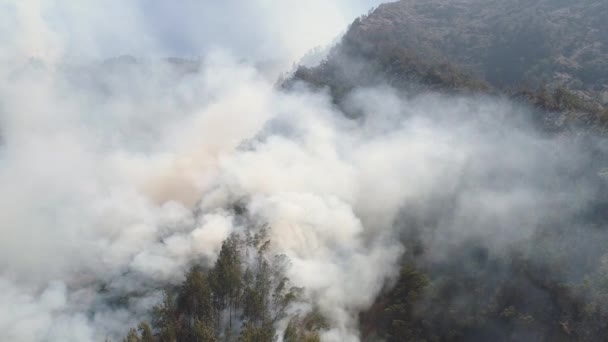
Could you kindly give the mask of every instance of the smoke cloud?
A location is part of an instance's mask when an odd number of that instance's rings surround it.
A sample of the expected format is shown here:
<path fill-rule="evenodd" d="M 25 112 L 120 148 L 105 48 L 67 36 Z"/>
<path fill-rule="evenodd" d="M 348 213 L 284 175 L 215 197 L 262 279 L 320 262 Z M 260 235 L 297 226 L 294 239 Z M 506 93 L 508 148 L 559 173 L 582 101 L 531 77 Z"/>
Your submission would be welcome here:
<path fill-rule="evenodd" d="M 434 259 L 450 258 L 450 247 L 473 237 L 500 251 L 531 236 L 537 226 L 570 218 L 595 196 L 599 170 L 585 168 L 594 157 L 585 146 L 564 138 L 542 136 L 526 118 L 531 109 L 494 97 L 456 97 L 430 93 L 411 97 L 384 86 L 357 90 L 345 102 L 363 116 L 348 120 L 324 91 L 315 92 L 302 85 L 289 92 L 278 90 L 256 63 L 268 57 L 291 62 L 315 45 L 327 43 L 343 28 L 349 16 L 374 2 L 310 2 L 304 5 L 305 23 L 291 0 L 283 3 L 229 1 L 217 6 L 188 1 L 180 8 L 156 0 L 150 3 L 109 1 L 98 7 L 74 3 L 28 1 L 2 4 L 5 20 L 1 20 L 4 44 L 0 83 L 0 238 L 0 340 L 31 341 L 95 341 L 110 338 L 117 340 L 160 300 L 163 285 L 180 283 L 191 263 L 202 260 L 212 266 L 223 240 L 234 232 L 243 232 L 250 221 L 269 225 L 273 252 L 290 257 L 289 278 L 304 289 L 306 300 L 328 317 L 330 328 L 322 334 L 323 341 L 359 341 L 358 316 L 394 278 L 404 250 L 403 237 L 412 225 L 429 227 L 422 239 Z M 154 58 L 106 63 L 78 60 L 132 52 L 154 56 L 183 51 L 203 56 L 195 73 L 182 73 L 172 64 Z M 231 209 L 236 202 L 246 207 L 246 222 Z M 175 19 L 156 27 L 161 12 Z M 568 181 L 583 168 L 589 174 L 576 182 Z M 120 13 L 119 25 L 108 25 L 108 17 Z M 218 33 L 232 23 L 242 24 L 222 35 Z M 242 60 L 248 50 L 255 58 L 251 61 Z M 220 15 L 233 16 L 225 23 Z M 184 22 L 173 26 L 187 12 Z"/>
<path fill-rule="evenodd" d="M 262 66 L 265 72 L 279 73 L 285 71 L 311 49 L 328 45 L 344 31 L 353 19 L 384 1 L 381 0 L 342 0 L 328 1 L 316 0 L 306 1 L 230 0 L 222 2 L 187 0 L 176 3 L 163 0 L 139 0 L 126 2 L 117 0 L 80 2 L 76 1 L 32 0 L 19 1 L 1 0 L 0 29 L 2 33 L 0 55 L 1 59 L 12 58 L 33 57 L 48 60 L 69 60 L 75 62 L 93 59 L 102 59 L 125 55 L 132 55 L 140 57 L 171 57 L 175 56 L 196 57 L 207 55 L 212 50 L 222 49 L 237 57 Z"/>

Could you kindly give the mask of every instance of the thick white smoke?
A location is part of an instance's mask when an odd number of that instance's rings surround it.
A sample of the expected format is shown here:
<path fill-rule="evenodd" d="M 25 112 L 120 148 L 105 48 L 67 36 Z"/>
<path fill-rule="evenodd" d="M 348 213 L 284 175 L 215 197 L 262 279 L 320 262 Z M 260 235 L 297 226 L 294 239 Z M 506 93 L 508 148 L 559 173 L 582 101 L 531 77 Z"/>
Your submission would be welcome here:
<path fill-rule="evenodd" d="M 321 335 L 325 341 L 358 341 L 357 313 L 369 307 L 387 280 L 394 276 L 402 248 L 395 223 L 403 213 L 428 210 L 436 194 L 457 192 L 469 168 L 488 178 L 495 170 L 509 169 L 514 177 L 544 160 L 536 171 L 550 173 L 553 166 L 570 160 L 543 156 L 548 147 L 559 143 L 501 123 L 524 110 L 507 102 L 480 98 L 447 98 L 433 94 L 411 98 L 400 96 L 389 88 L 363 89 L 351 96 L 347 104 L 364 115 L 362 120 L 346 119 L 325 94 L 301 89 L 288 93 L 281 92 L 254 66 L 260 59 L 244 63 L 238 53 L 251 47 L 237 42 L 225 50 L 204 51 L 199 72 L 182 74 L 172 65 L 151 57 L 134 63 L 122 59 L 114 63 L 78 62 L 78 54 L 90 43 L 92 58 L 134 47 L 136 52 L 166 51 L 149 24 L 150 18 L 137 5 L 115 0 L 96 8 L 70 2 L 29 1 L 3 4 L 8 21 L 2 21 L 5 43 L 0 70 L 0 279 L 0 341 L 94 341 L 120 337 L 159 300 L 162 284 L 181 282 L 185 270 L 195 259 L 212 263 L 225 237 L 246 227 L 227 209 L 237 201 L 243 202 L 252 217 L 269 225 L 274 252 L 286 254 L 292 262 L 287 274 L 296 285 L 305 287 L 305 297 L 329 318 L 330 328 Z M 463 199 L 453 219 L 442 224 L 442 233 L 427 237 L 440 258 L 442 246 L 474 234 L 488 235 L 497 246 L 530 234 L 524 227 L 514 232 L 508 224 L 531 228 L 543 212 L 561 207 L 571 189 L 513 187 L 505 191 L 483 185 L 462 193 Z M 287 25 L 298 11 L 283 4 L 231 2 L 210 8 L 210 13 L 223 9 L 233 15 L 241 5 L 268 13 L 274 25 Z M 280 38 L 280 58 L 294 58 L 317 39 L 301 41 L 301 24 Z M 119 26 L 108 25 L 104 19 L 84 20 L 97 10 L 126 16 Z M 328 5 L 341 14 L 343 4 L 314 1 L 305 10 L 313 17 Z M 325 39 L 337 34 L 333 15 L 328 17 L 318 34 Z M 479 231 L 486 221 L 505 223 L 498 230 Z M 88 28 L 82 34 L 68 34 L 78 28 Z M 128 293 L 125 305 L 113 305 Z M 263 35 L 264 44 L 274 41 L 271 35 Z M 583 186 L 576 197 L 588 197 Z M 43 60 L 28 60 L 25 56 L 39 57 Z"/>
<path fill-rule="evenodd" d="M 402 249 L 393 227 L 400 211 L 412 209 L 437 192 L 453 192 L 460 184 L 460 176 L 472 161 L 487 165 L 485 148 L 505 154 L 499 159 L 516 169 L 531 167 L 548 143 L 525 132 L 509 132 L 508 145 L 497 139 L 495 125 L 523 109 L 491 99 L 449 99 L 434 95 L 407 100 L 385 88 L 358 91 L 348 103 L 365 114 L 365 120 L 348 120 L 332 105 L 329 97 L 304 90 L 283 94 L 250 67 L 238 63 L 224 53 L 209 55 L 198 74 L 178 75 L 167 64 L 152 62 L 119 66 L 119 70 L 98 68 L 81 69 L 24 63 L 2 86 L 2 155 L 0 172 L 2 215 L 0 253 L 3 294 L 2 340 L 97 340 L 122 334 L 156 302 L 161 284 L 179 282 L 191 261 L 202 259 L 212 263 L 224 238 L 244 229 L 226 209 L 237 201 L 244 201 L 250 214 L 270 226 L 274 252 L 286 254 L 291 260 L 290 277 L 329 318 L 332 328 L 323 335 L 325 340 L 357 340 L 357 313 L 369 306 L 387 279 L 393 276 Z M 515 221 L 509 216 L 517 211 L 523 227 L 531 227 L 535 210 L 521 217 L 521 207 L 549 205 L 545 192 L 520 189 L 496 192 L 483 188 L 484 193 L 465 192 L 463 196 L 476 196 L 463 202 L 462 217 L 446 227 L 465 239 L 467 230 L 485 226 L 470 219 Z M 111 297 L 129 293 L 133 296 L 127 310 L 112 308 Z M 149 289 L 148 293 L 132 295 L 141 288 Z"/>
<path fill-rule="evenodd" d="M 247 60 L 274 74 L 286 71 L 289 67 L 311 49 L 329 44 L 343 32 L 354 18 L 385 1 L 379 0 L 310 0 L 306 1 L 290 0 L 277 1 L 267 0 L 231 0 L 217 1 L 183 0 L 178 3 L 165 0 L 136 0 L 132 1 L 110 0 L 103 1 L 11 0 L 0 0 L 0 60 L 8 58 L 34 57 L 49 60 L 69 60 L 77 62 L 84 60 L 108 58 L 126 54 L 144 57 L 203 56 L 215 49 L 223 49 L 243 60 Z"/>
<path fill-rule="evenodd" d="M 52 65 L 24 65 L 2 88 L 3 107 L 1 124 L 3 140 L 0 179 L 4 190 L 1 200 L 3 206 L 1 254 L 2 285 L 5 290 L 0 305 L 8 310 L 1 320 L 3 339 L 32 340 L 95 340 L 125 332 L 125 323 L 132 323 L 158 298 L 154 285 L 179 281 L 190 262 L 201 257 L 212 262 L 221 243 L 232 232 L 242 230 L 224 209 L 236 200 L 247 197 L 250 213 L 269 224 L 276 252 L 288 254 L 294 264 L 289 273 L 294 282 L 308 289 L 309 293 L 334 320 L 340 338 L 356 333 L 356 313 L 372 301 L 399 255 L 402 247 L 381 234 L 369 239 L 355 207 L 361 195 L 358 191 L 361 176 L 344 139 L 348 134 L 340 126 L 349 124 L 332 109 L 327 97 L 305 93 L 289 95 L 278 92 L 246 65 L 235 64 L 228 55 L 218 54 L 209 58 L 200 74 L 176 77 L 161 64 L 142 64 L 116 73 L 93 69 L 93 85 L 69 67 L 63 69 Z M 116 296 L 143 287 L 152 289 L 130 305 L 132 313 L 116 312 L 99 296 L 100 283 Z M 243 142 L 249 139 L 249 148 L 243 148 Z M 196 207 L 202 214 L 194 216 Z"/>

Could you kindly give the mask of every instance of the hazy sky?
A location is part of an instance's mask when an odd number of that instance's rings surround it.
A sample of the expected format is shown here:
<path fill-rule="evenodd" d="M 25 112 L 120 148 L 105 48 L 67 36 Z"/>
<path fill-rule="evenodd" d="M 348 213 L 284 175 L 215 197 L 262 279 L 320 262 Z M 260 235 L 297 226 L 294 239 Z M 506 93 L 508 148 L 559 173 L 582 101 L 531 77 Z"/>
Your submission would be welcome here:
<path fill-rule="evenodd" d="M 0 57 L 17 53 L 44 58 L 106 58 L 123 54 L 154 56 L 172 55 L 185 56 L 202 56 L 210 49 L 219 47 L 229 50 L 238 57 L 254 60 L 294 60 L 315 46 L 328 44 L 342 32 L 352 20 L 383 1 L 379 0 L 224 0 L 220 1 L 204 0 L 169 1 L 165 0 L 108 0 L 104 1 L 50 0 L 0 0 L 0 44 Z"/>

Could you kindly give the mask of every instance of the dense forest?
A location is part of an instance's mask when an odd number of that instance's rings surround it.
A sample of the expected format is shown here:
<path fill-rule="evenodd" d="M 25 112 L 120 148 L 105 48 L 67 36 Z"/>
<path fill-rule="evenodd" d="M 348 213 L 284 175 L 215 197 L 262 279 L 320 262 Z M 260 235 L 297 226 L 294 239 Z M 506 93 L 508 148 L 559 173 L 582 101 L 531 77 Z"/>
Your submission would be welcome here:
<path fill-rule="evenodd" d="M 543 1 L 520 2 L 466 1 L 459 2 L 439 1 L 424 2 L 404 0 L 384 5 L 355 21 L 342 40 L 318 67 L 298 67 L 293 77 L 283 83 L 288 89 L 301 80 L 318 89 L 328 89 L 335 102 L 351 117 L 358 117 L 343 102 L 355 89 L 386 84 L 403 90 L 404 96 L 431 90 L 452 94 L 492 94 L 528 104 L 537 109 L 532 114 L 541 132 L 571 136 L 605 134 L 608 121 L 605 74 L 606 36 L 599 34 L 606 22 L 599 19 L 608 11 L 605 2 Z M 608 277 L 606 225 L 606 199 L 600 190 L 592 203 L 578 214 L 575 222 L 557 222 L 537 227 L 531 239 L 509 246 L 507 252 L 495 252 L 481 240 L 468 240 L 450 249 L 450 260 L 437 262 L 421 238 L 433 225 L 417 219 L 402 227 L 402 241 L 409 252 L 404 255 L 399 280 L 387 288 L 371 308 L 359 316 L 363 341 L 602 341 L 608 339 Z M 584 170 L 571 178 L 575 180 L 594 166 L 577 166 Z M 599 150 L 594 161 L 601 165 L 606 157 Z M 425 217 L 431 222 L 440 218 Z"/>
<path fill-rule="evenodd" d="M 461 3 L 401 1 L 385 5 L 355 22 L 340 44 L 332 50 L 329 58 L 317 68 L 298 68 L 292 80 L 303 80 L 317 87 L 328 87 L 338 104 L 355 88 L 384 82 L 409 92 L 435 90 L 447 92 L 504 94 L 512 99 L 522 99 L 538 108 L 542 131 L 562 132 L 566 127 L 580 133 L 582 127 L 605 132 L 608 111 L 589 95 L 605 86 L 602 72 L 595 72 L 591 78 L 585 70 L 601 62 L 605 49 L 587 49 L 588 61 L 579 69 L 560 64 L 559 57 L 595 43 L 591 41 L 575 40 L 576 36 L 600 23 L 588 19 L 606 11 L 605 3 L 577 4 L 565 2 L 560 4 L 538 1 L 524 4 L 515 2 L 465 2 Z M 372 308 L 361 314 L 362 340 L 415 341 L 599 341 L 608 336 L 608 313 L 605 309 L 608 297 L 608 266 L 606 262 L 605 203 L 578 218 L 590 224 L 583 229 L 566 224 L 538 227 L 531 239 L 522 245 L 511 245 L 505 256 L 498 255 L 480 241 L 469 241 L 451 250 L 450 261 L 429 261 L 428 255 L 436 253 L 415 240 L 423 233 L 404 226 L 403 243 L 409 247 L 397 283 L 378 298 Z M 547 24 L 553 18 L 569 11 L 587 13 L 569 18 L 585 28 Z M 580 81 L 565 83 L 553 78 L 553 74 L 573 72 Z M 502 6 L 507 14 L 492 22 Z M 567 119 L 555 124 L 564 112 Z M 562 30 L 569 30 L 560 37 L 553 37 Z M 586 11 L 600 8 L 599 12 L 591 14 Z M 535 10 L 533 18 L 524 19 Z"/>
<path fill-rule="evenodd" d="M 192 266 L 185 276 L 185 280 L 178 288 L 166 288 L 162 303 L 155 307 L 151 313 L 151 323 L 143 322 L 136 328 L 131 329 L 124 340 L 125 342 L 186 341 L 198 342 L 231 341 L 256 342 L 277 340 L 276 324 L 287 317 L 285 310 L 299 300 L 301 289 L 291 285 L 284 272 L 290 261 L 283 255 L 269 256 L 268 249 L 271 241 L 267 239 L 266 228 L 262 228 L 254 233 L 248 232 L 243 236 L 234 234 L 222 243 L 221 250 L 213 268 L 206 270 L 198 265 Z M 302 317 L 292 314 L 288 320 L 282 340 L 288 342 L 313 342 L 320 341 L 318 331 L 326 326 L 323 316 L 315 310 Z"/>
<path fill-rule="evenodd" d="M 606 131 L 608 94 L 605 62 L 608 55 L 606 37 L 602 32 L 606 31 L 605 17 L 608 13 L 608 5 L 602 1 L 484 1 L 470 0 L 457 2 L 436 0 L 427 2 L 413 1 L 400 1 L 384 4 L 354 22 L 339 44 L 332 49 L 327 59 L 315 68 L 300 66 L 284 85 L 288 87 L 295 81 L 302 80 L 315 87 L 328 87 L 336 103 L 340 103 L 350 91 L 357 88 L 385 84 L 413 93 L 430 90 L 466 94 L 500 94 L 531 103 L 548 113 L 559 112 L 566 115 L 566 120 L 558 120 L 547 113 L 542 115 L 547 129 L 563 130 L 573 127 Z"/>

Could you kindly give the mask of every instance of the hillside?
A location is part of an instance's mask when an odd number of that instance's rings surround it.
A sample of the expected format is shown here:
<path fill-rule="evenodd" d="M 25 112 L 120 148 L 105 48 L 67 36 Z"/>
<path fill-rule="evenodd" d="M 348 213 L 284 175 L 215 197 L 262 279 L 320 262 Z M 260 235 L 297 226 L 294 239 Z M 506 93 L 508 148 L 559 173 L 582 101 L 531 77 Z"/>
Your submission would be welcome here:
<path fill-rule="evenodd" d="M 489 342 L 608 342 L 608 19 L 608 0 L 379 0 L 209 1 L 161 2 L 97 1 L 12 1 L 0 6 L 5 44 L 0 45 L 0 206 L 0 342 Z M 289 71 L 283 69 L 310 48 L 326 44 L 341 33 L 331 46 L 315 48 Z M 368 7 L 386 2 L 357 19 Z"/>
<path fill-rule="evenodd" d="M 404 210 L 400 219 L 396 220 L 406 251 L 401 261 L 401 272 L 396 284 L 388 285 L 370 309 L 359 315 L 363 341 L 604 341 L 606 334 L 607 267 L 605 215 L 608 200 L 602 193 L 607 186 L 596 166 L 606 162 L 605 152 L 584 143 L 584 151 L 593 151 L 586 163 L 570 162 L 564 174 L 550 167 L 544 171 L 527 170 L 501 178 L 519 162 L 510 160 L 488 177 L 488 185 L 500 194 L 508 193 L 526 178 L 556 172 L 564 176 L 560 187 L 574 181 L 577 191 L 585 178 L 599 190 L 567 220 L 553 221 L 555 213 L 536 209 L 537 202 L 528 203 L 528 208 L 544 218 L 528 227 L 534 233 L 500 252 L 484 240 L 482 232 L 491 231 L 500 223 L 467 221 L 463 227 L 453 228 L 464 200 L 461 193 L 483 186 L 478 173 L 468 168 L 458 190 L 444 189 L 437 196 L 442 209 L 430 209 L 421 204 L 419 210 Z M 289 87 L 299 80 L 316 89 L 328 89 L 333 101 L 349 116 L 359 115 L 348 110 L 352 95 L 358 88 L 388 85 L 407 95 L 434 92 L 450 95 L 479 95 L 516 100 L 533 109 L 529 112 L 542 123 L 541 131 L 575 133 L 564 135 L 567 146 L 577 144 L 575 137 L 582 135 L 600 139 L 605 137 L 608 113 L 608 1 L 559 1 L 403 0 L 382 5 L 354 22 L 339 44 L 335 46 L 325 61 L 315 67 L 299 67 L 285 85 Z M 492 155 L 487 163 L 496 166 L 503 159 L 504 146 L 492 140 Z M 458 240 L 458 236 L 469 229 L 477 229 L 469 240 Z M 543 147 L 545 155 L 560 153 L 553 144 Z M 479 202 L 476 212 L 482 216 L 487 214 L 488 207 Z M 527 229 L 526 224 L 507 226 L 506 231 Z M 561 208 L 578 202 L 574 198 Z M 474 199 L 484 194 L 475 192 Z M 504 138 L 508 145 L 514 142 Z"/>
<path fill-rule="evenodd" d="M 570 118 L 586 126 L 605 127 L 606 106 L 608 99 L 608 24 L 608 4 L 604 1 L 491 1 L 469 0 L 450 1 L 444 0 L 422 1 L 404 0 L 382 5 L 368 15 L 360 18 L 353 23 L 339 45 L 335 47 L 325 62 L 314 68 L 300 67 L 294 77 L 318 86 L 329 86 L 337 101 L 353 87 L 370 85 L 386 82 L 395 87 L 411 89 L 413 81 L 419 87 L 451 91 L 498 92 L 526 99 L 548 111 L 570 111 Z"/>
<path fill-rule="evenodd" d="M 608 75 L 606 66 L 608 54 L 608 23 L 605 19 L 608 15 L 608 4 L 604 1 L 483 1 L 475 0 L 453 1 L 437 0 L 424 2 L 407 0 L 381 6 L 366 18 L 355 23 L 347 37 L 362 44 L 373 44 L 375 37 L 382 36 L 397 43 L 403 47 L 417 51 L 422 56 L 438 56 L 478 73 L 481 77 L 496 86 L 512 86 L 528 82 L 533 83 L 541 81 L 553 85 L 561 85 L 573 90 L 581 90 L 602 97 L 602 102 L 608 102 Z"/>

